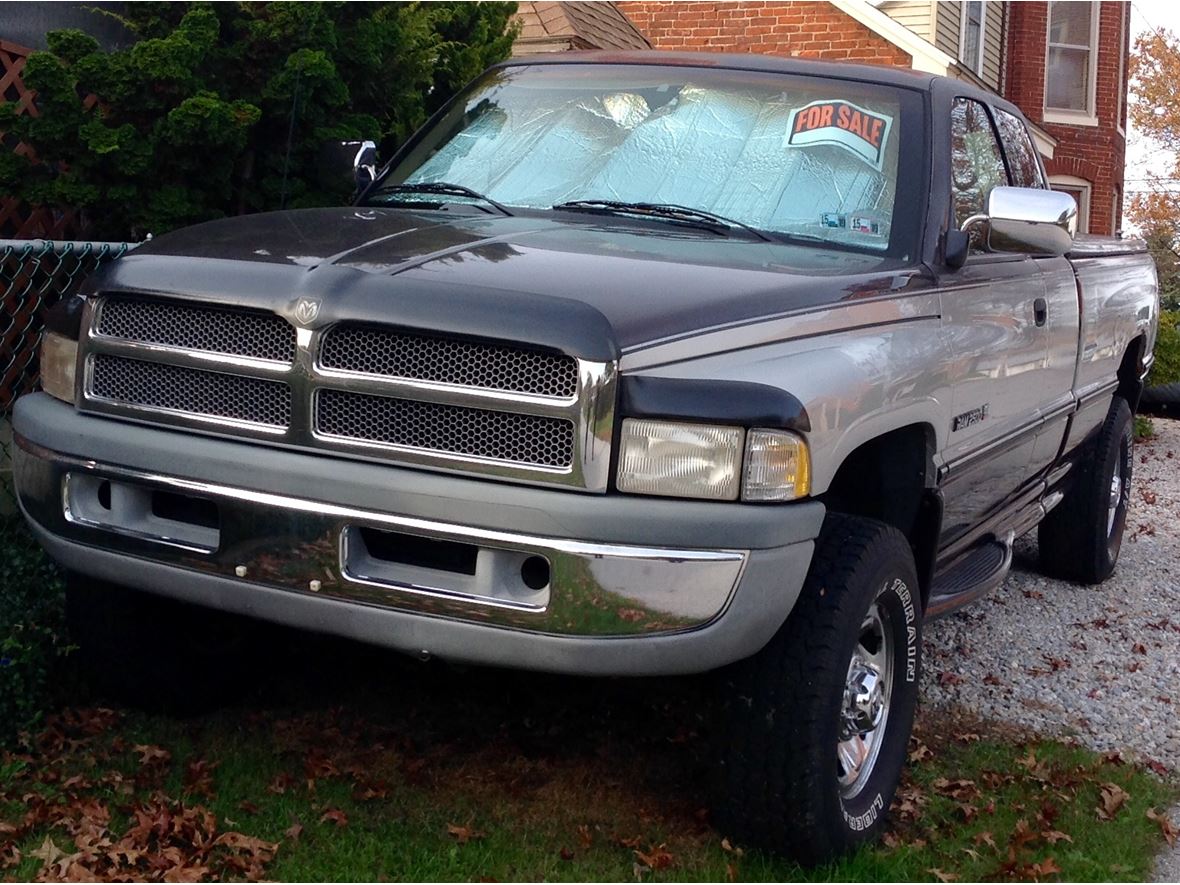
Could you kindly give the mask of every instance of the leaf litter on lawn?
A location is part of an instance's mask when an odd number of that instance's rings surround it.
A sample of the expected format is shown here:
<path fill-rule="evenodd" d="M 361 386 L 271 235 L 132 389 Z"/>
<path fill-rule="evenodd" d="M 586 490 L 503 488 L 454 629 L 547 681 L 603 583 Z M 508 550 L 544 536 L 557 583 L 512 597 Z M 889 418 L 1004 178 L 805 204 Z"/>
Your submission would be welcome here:
<path fill-rule="evenodd" d="M 0 866 L 16 867 L 26 856 L 41 862 L 35 876 L 42 881 L 115 881 L 147 879 L 183 882 L 219 878 L 261 880 L 278 850 L 278 844 L 226 828 L 213 812 L 201 804 L 166 794 L 162 788 L 172 754 L 152 744 L 130 745 L 108 733 L 119 726 L 121 715 L 108 708 L 69 710 L 49 717 L 44 730 L 29 742 L 24 754 L 4 754 L 5 770 L 19 772 L 0 783 L 0 809 L 22 809 L 0 829 Z M 195 792 L 211 793 L 210 766 L 198 759 L 186 769 L 185 784 Z M 19 844 L 28 838 L 41 839 L 38 848 L 22 853 Z M 15 760 L 29 763 L 20 767 L 11 765 Z"/>
<path fill-rule="evenodd" d="M 701 784 L 713 757 L 697 696 L 663 684 L 649 688 L 519 677 L 502 692 L 504 675 L 456 674 L 409 682 L 395 704 L 331 703 L 267 710 L 265 705 L 184 723 L 100 709 L 62 711 L 18 751 L 0 758 L 0 878 L 165 880 L 399 878 L 438 879 L 804 879 L 972 879 L 1137 878 L 1167 831 L 1147 810 L 1170 807 L 1175 794 L 1132 765 L 942 713 L 921 720 L 885 844 L 811 873 L 743 845 L 713 827 Z M 1105 821 L 1096 812 L 1119 797 L 1111 785 L 1128 794 Z"/>

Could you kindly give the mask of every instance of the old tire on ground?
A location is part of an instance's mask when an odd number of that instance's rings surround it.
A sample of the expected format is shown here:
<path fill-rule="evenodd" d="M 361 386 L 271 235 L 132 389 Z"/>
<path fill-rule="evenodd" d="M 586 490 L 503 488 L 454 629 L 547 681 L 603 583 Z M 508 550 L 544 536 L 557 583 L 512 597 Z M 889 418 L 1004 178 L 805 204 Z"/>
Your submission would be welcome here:
<path fill-rule="evenodd" d="M 723 745 L 716 807 L 724 834 L 811 865 L 826 861 L 878 836 L 902 773 L 918 695 L 922 611 L 913 553 L 900 531 L 874 520 L 829 513 L 817 542 L 811 569 L 791 616 L 768 645 L 752 658 L 735 666 L 723 680 Z"/>
<path fill-rule="evenodd" d="M 1139 402 L 1138 410 L 1142 413 L 1172 416 L 1180 413 L 1180 382 L 1163 384 L 1146 387 L 1142 392 Z"/>
<path fill-rule="evenodd" d="M 242 619 L 73 573 L 66 578 L 66 621 L 87 678 L 105 697 L 146 710 L 182 715 L 197 714 L 214 708 L 233 698 L 244 681 L 232 678 L 244 667 L 245 625 Z"/>
<path fill-rule="evenodd" d="M 1074 469 L 1079 472 L 1064 498 L 1040 524 L 1038 532 L 1039 557 L 1042 569 L 1050 575 L 1089 584 L 1099 583 L 1111 575 L 1117 562 L 1125 528 L 1133 467 L 1133 418 L 1126 400 L 1115 397 L 1105 422 L 1091 448 Z"/>

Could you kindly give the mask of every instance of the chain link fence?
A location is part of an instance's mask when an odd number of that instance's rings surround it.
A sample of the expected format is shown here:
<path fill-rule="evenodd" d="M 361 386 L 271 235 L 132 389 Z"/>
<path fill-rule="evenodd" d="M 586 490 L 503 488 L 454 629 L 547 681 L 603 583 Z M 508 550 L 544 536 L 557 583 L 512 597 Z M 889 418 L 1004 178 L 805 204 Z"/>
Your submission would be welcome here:
<path fill-rule="evenodd" d="M 60 299 L 76 292 L 83 281 L 102 263 L 119 258 L 136 244 L 76 241 L 0 240 L 0 392 L 0 516 L 13 512 L 16 506 L 12 483 L 12 435 L 10 419 L 13 405 L 18 397 L 34 389 L 38 380 L 37 359 L 45 312 Z"/>

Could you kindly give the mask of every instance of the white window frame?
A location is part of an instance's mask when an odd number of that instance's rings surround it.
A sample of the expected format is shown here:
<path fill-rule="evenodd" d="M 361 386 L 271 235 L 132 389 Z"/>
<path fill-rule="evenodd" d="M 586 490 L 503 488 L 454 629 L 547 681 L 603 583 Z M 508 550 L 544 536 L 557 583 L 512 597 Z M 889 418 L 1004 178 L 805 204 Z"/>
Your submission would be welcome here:
<path fill-rule="evenodd" d="M 1044 93 L 1046 101 L 1043 111 L 1045 122 L 1077 126 L 1098 126 L 1096 106 L 1096 89 L 1098 58 L 1098 36 L 1100 12 L 1100 3 L 1096 0 L 1090 0 L 1091 13 L 1090 20 L 1091 25 L 1089 42 L 1090 62 L 1088 66 L 1087 107 L 1084 111 L 1050 107 L 1047 103 L 1048 87 L 1050 35 L 1054 0 L 1048 3 L 1046 26 L 1045 45 Z M 1077 2 L 1077 0 L 1067 0 L 1067 2 Z"/>
<path fill-rule="evenodd" d="M 1089 233 L 1090 225 L 1090 214 L 1092 183 L 1086 179 L 1070 175 L 1051 175 L 1049 179 L 1050 188 L 1055 185 L 1079 191 L 1080 195 L 1078 202 L 1078 233 Z"/>
<path fill-rule="evenodd" d="M 972 62 L 963 58 L 968 22 L 968 3 L 963 1 L 960 5 L 960 29 L 958 51 L 959 61 L 967 66 L 976 75 L 982 77 L 983 71 L 985 52 L 987 9 L 987 0 L 980 0 L 980 18 L 978 48 L 977 58 Z"/>

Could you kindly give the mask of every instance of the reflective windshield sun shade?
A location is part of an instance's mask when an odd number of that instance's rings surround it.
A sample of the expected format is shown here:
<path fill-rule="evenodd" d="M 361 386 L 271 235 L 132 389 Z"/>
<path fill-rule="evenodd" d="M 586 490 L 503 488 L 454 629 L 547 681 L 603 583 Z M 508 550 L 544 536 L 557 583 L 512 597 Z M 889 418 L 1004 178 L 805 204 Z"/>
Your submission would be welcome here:
<path fill-rule="evenodd" d="M 545 209 L 566 201 L 599 200 L 679 205 L 724 216 L 763 231 L 829 241 L 842 247 L 899 254 L 916 234 L 916 218 L 897 195 L 904 157 L 911 181 L 919 181 L 920 151 L 901 151 L 907 130 L 922 140 L 922 109 L 918 95 L 899 88 L 830 78 L 688 67 L 561 64 L 511 67 L 496 70 L 468 90 L 402 160 L 386 180 L 388 184 L 444 181 L 463 185 L 510 206 Z M 899 213 L 907 217 L 899 236 L 893 236 Z"/>

